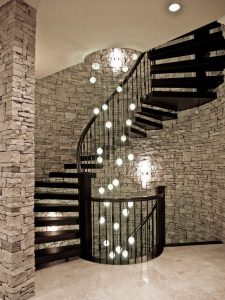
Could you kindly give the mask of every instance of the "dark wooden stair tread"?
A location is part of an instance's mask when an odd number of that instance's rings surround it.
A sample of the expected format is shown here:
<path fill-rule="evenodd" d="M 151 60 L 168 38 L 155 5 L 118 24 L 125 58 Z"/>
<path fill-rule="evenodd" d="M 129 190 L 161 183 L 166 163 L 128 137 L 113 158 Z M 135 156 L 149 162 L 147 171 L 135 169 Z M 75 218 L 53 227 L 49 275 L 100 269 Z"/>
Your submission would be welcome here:
<path fill-rule="evenodd" d="M 138 113 L 135 118 L 135 122 L 133 124 L 137 126 L 139 126 L 139 124 L 143 124 L 144 125 L 146 129 L 162 129 L 163 127 L 164 126 L 160 123 L 155 122 L 150 120 L 148 120 L 144 118 L 142 118 L 142 116 L 145 117 L 149 117 L 149 115 L 145 113 Z"/>
<path fill-rule="evenodd" d="M 219 29 L 217 28 L 221 29 L 221 24 L 219 22 L 215 21 L 213 22 L 212 22 L 201 27 L 193 30 L 185 34 L 174 39 L 175 40 L 179 38 L 182 38 L 187 36 L 194 35 L 197 33 L 198 34 L 200 30 L 206 32 L 208 32 L 213 29 Z"/>
<path fill-rule="evenodd" d="M 34 207 L 34 211 L 37 212 L 79 212 L 79 206 L 77 205 L 58 204 L 47 203 L 35 203 Z"/>
<path fill-rule="evenodd" d="M 49 172 L 49 177 L 52 178 L 77 178 L 79 177 L 79 173 L 75 173 L 63 172 L 51 172 L 50 174 Z M 92 178 L 96 178 L 96 173 L 89 173 Z"/>
<path fill-rule="evenodd" d="M 164 100 L 171 100 L 176 99 L 184 101 L 188 101 L 192 99 L 203 99 L 212 100 L 216 98 L 217 96 L 218 95 L 214 92 L 179 92 L 161 91 L 154 91 L 149 95 L 147 95 L 147 99 L 155 99 L 159 98 Z"/>
<path fill-rule="evenodd" d="M 71 245 L 69 246 L 53 247 L 46 249 L 35 250 L 35 257 L 36 267 L 38 267 L 44 264 L 55 261 L 63 259 L 67 259 L 67 258 L 80 256 L 81 250 L 80 246 L 78 245 Z"/>
<path fill-rule="evenodd" d="M 48 192 L 44 193 L 38 193 L 36 192 L 34 196 L 35 199 L 55 199 L 72 200 L 77 200 L 79 199 L 79 195 L 75 193 L 74 194 L 64 193 L 52 193 Z"/>
<path fill-rule="evenodd" d="M 149 51 L 148 55 L 151 60 L 156 60 L 181 56 L 189 55 L 204 51 L 206 52 L 209 51 L 214 51 L 218 50 L 223 49 L 225 48 L 225 40 L 223 37 L 222 32 L 217 32 L 210 34 L 203 40 L 193 39 L 167 46 L 156 49 Z"/>
<path fill-rule="evenodd" d="M 82 163 L 81 166 L 82 169 L 101 169 L 104 167 L 100 164 L 86 164 Z M 77 169 L 77 164 L 75 163 L 70 163 L 72 164 L 68 163 L 70 164 L 65 164 L 64 167 L 66 169 Z"/>
<path fill-rule="evenodd" d="M 80 159 L 82 160 L 80 161 L 88 161 L 86 160 L 90 161 L 88 160 L 92 161 L 94 160 L 95 161 L 97 159 L 98 155 L 96 154 L 89 154 L 87 155 L 81 155 Z"/>
<path fill-rule="evenodd" d="M 168 120 L 177 119 L 177 115 L 176 113 L 168 112 L 162 110 L 152 109 L 154 108 L 143 107 L 142 105 L 141 112 L 138 113 L 141 114 L 147 114 L 148 116 L 157 120 L 163 121 Z"/>
<path fill-rule="evenodd" d="M 53 231 L 49 231 L 35 232 L 35 244 L 37 244 L 53 242 L 67 240 L 77 239 L 80 237 L 79 230 L 74 230 L 74 229 L 72 230 L 67 230 Z"/>
<path fill-rule="evenodd" d="M 207 99 L 201 98 L 174 98 L 166 97 L 168 98 L 152 97 L 154 98 L 149 98 L 146 100 L 142 100 L 142 104 L 151 105 L 161 108 L 167 109 L 175 111 L 180 111 L 192 108 L 197 107 L 204 104 L 209 102 L 213 100 L 211 98 Z"/>
<path fill-rule="evenodd" d="M 99 156 L 98 154 L 90 154 L 88 155 L 82 155 L 81 157 L 81 161 L 96 161 Z M 105 159 L 109 157 L 109 154 L 108 153 L 104 153 L 103 155 L 103 159 L 104 157 Z"/>
<path fill-rule="evenodd" d="M 223 71 L 225 67 L 225 55 L 220 55 L 222 56 L 208 57 L 196 60 L 195 59 L 191 60 L 192 59 L 178 62 L 166 63 L 165 63 L 153 65 L 151 67 L 151 74 L 155 74 L 174 73 L 197 72 L 202 71 Z"/>
<path fill-rule="evenodd" d="M 147 133 L 139 129 L 132 126 L 131 126 L 129 130 L 127 129 L 125 129 L 125 131 L 128 136 L 137 138 L 137 137 L 141 138 L 145 138 L 147 137 Z"/>
<path fill-rule="evenodd" d="M 39 227 L 46 226 L 55 226 L 70 225 L 74 225 L 79 224 L 79 217 L 75 216 L 71 217 L 35 217 L 35 226 Z"/>
<path fill-rule="evenodd" d="M 178 78 L 158 79 L 152 79 L 152 87 L 173 88 L 171 87 L 178 88 L 195 88 L 202 87 L 206 89 L 216 88 L 219 85 L 223 82 L 223 76 L 210 76 L 206 77 L 192 77 Z"/>
<path fill-rule="evenodd" d="M 35 187 L 42 187 L 57 188 L 74 189 L 78 189 L 79 186 L 78 183 L 62 182 L 58 182 L 36 181 L 35 183 Z"/>

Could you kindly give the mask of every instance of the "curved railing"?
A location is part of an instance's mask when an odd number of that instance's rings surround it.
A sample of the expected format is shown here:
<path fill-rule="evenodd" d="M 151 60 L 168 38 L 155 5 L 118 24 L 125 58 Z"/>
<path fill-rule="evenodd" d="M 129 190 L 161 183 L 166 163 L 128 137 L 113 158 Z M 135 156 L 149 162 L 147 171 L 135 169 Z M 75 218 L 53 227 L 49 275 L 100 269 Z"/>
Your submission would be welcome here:
<path fill-rule="evenodd" d="M 118 142 L 118 136 L 128 134 L 130 126 L 125 123 L 127 119 L 132 120 L 134 116 L 134 110 L 140 106 L 140 97 L 150 92 L 150 63 L 147 57 L 147 52 L 140 54 L 136 62 L 129 73 L 123 81 L 106 101 L 102 104 L 101 108 L 98 108 L 99 113 L 93 116 L 83 131 L 78 142 L 76 157 L 77 168 L 78 172 L 84 172 L 88 169 L 82 166 L 83 165 L 91 160 L 94 160 L 94 165 L 99 163 L 95 159 L 97 156 L 97 149 L 105 147 L 104 151 L 112 146 L 120 146 Z M 105 124 L 109 119 L 110 116 L 111 127 L 107 129 Z M 103 159 L 107 158 L 107 155 L 102 155 Z"/>
<path fill-rule="evenodd" d="M 81 240 L 82 258 L 97 262 L 109 264 L 132 264 L 150 260 L 158 256 L 162 253 L 165 243 L 165 187 L 161 186 L 156 188 L 156 194 L 152 196 L 148 196 L 127 198 L 115 198 L 115 199 L 103 197 L 99 198 L 91 197 L 90 186 L 90 178 L 87 173 L 80 174 L 79 180 L 83 187 L 80 197 L 81 204 L 80 209 L 80 217 L 82 221 L 81 226 Z"/>
<path fill-rule="evenodd" d="M 79 175 L 80 233 L 82 257 L 89 260 L 103 263 L 120 264 L 136 263 L 156 257 L 163 251 L 165 233 L 164 226 L 165 213 L 164 190 L 151 197 L 147 196 L 141 197 L 137 190 L 132 194 L 127 186 L 126 182 L 121 183 L 115 174 L 122 175 L 122 179 L 128 181 L 130 163 L 134 158 L 131 141 L 133 123 L 135 126 L 135 113 L 141 108 L 141 99 L 146 97 L 150 92 L 151 88 L 150 79 L 150 62 L 146 53 L 140 55 L 128 75 L 107 100 L 102 104 L 101 108 L 95 108 L 95 113 L 83 131 L 78 143 L 77 152 L 77 170 Z M 92 174 L 97 172 L 95 181 L 91 183 Z M 117 198 L 124 193 L 124 187 L 127 198 Z M 99 174 L 96 169 L 101 169 Z M 120 171 L 123 164 L 123 172 Z M 138 195 L 135 199 L 132 195 Z"/>

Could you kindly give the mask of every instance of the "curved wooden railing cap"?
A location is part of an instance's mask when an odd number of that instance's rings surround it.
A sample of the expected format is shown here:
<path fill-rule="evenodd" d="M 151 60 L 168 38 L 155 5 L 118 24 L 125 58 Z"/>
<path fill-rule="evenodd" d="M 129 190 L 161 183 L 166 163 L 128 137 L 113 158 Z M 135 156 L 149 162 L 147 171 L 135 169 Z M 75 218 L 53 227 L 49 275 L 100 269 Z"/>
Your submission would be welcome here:
<path fill-rule="evenodd" d="M 114 203 L 123 202 L 131 202 L 148 201 L 162 198 L 165 196 L 162 194 L 155 194 L 157 195 L 149 196 L 132 197 L 130 198 L 107 198 L 93 197 L 92 196 L 91 201 L 96 202 L 116 202 Z"/>

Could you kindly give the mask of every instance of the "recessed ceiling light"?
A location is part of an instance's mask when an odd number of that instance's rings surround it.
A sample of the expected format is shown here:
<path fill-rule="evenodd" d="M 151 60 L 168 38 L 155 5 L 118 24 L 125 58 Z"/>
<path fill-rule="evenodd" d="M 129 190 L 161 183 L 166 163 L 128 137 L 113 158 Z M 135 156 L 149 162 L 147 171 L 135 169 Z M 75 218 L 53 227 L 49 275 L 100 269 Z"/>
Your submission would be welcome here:
<path fill-rule="evenodd" d="M 171 4 L 170 4 L 168 8 L 170 12 L 176 12 L 180 10 L 181 8 L 181 4 L 177 3 L 173 3 Z"/>

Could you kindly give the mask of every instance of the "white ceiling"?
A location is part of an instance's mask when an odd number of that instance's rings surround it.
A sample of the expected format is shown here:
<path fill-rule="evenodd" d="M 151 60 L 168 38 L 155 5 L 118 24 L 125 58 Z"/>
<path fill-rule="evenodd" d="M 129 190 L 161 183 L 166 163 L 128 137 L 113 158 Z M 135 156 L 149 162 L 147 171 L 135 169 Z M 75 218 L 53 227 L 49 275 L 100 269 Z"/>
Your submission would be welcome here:
<path fill-rule="evenodd" d="M 140 51 L 144 51 L 201 26 L 218 19 L 225 15 L 225 0 L 178 0 L 182 5 L 182 9 L 179 14 L 169 14 L 167 9 L 168 5 L 168 0 L 60 0 L 27 0 L 25 1 L 37 9 L 37 34 L 36 57 L 36 76 L 40 78 L 81 62 L 87 54 L 97 50 L 113 47 L 123 47 L 132 48 Z M 1 0 L 0 3 L 8 0 Z"/>

